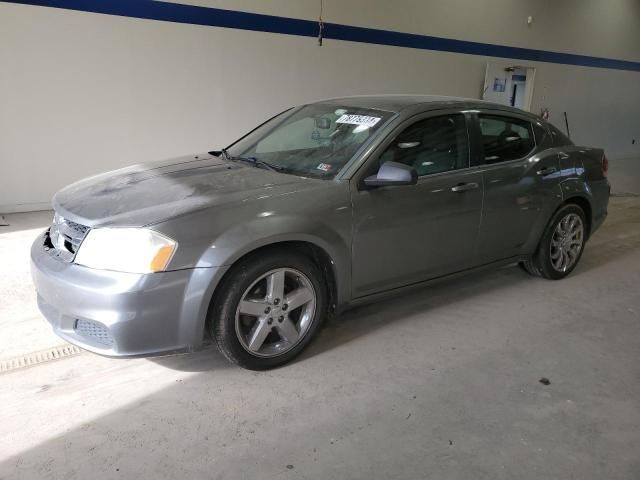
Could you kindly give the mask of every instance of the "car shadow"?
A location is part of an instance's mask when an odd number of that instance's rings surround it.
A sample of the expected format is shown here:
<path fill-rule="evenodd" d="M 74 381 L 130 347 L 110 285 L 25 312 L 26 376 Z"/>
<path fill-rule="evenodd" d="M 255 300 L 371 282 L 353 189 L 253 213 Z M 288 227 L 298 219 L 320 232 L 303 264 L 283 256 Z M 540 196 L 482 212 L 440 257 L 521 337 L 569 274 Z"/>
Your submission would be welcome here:
<path fill-rule="evenodd" d="M 214 371 L 229 368 L 235 368 L 219 351 L 214 343 L 207 339 L 202 348 L 194 352 L 188 352 L 165 356 L 151 357 L 146 360 L 156 364 L 173 370 L 196 373 Z"/>
<path fill-rule="evenodd" d="M 528 281 L 541 282 L 543 280 L 531 277 L 514 264 L 499 269 L 479 271 L 455 279 L 447 280 L 417 288 L 409 292 L 399 294 L 390 298 L 352 308 L 327 323 L 315 342 L 302 354 L 300 361 L 309 358 L 353 341 L 362 336 L 370 334 L 381 328 L 400 323 L 415 315 L 425 315 L 434 310 L 451 305 L 461 300 L 467 301 L 507 285 Z"/>

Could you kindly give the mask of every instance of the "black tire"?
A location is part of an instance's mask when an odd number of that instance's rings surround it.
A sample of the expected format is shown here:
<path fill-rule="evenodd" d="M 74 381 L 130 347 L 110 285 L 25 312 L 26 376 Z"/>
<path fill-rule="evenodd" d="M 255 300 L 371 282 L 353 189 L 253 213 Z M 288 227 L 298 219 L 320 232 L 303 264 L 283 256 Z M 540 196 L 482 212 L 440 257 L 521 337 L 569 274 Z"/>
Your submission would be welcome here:
<path fill-rule="evenodd" d="M 518 263 L 519 267 L 523 269 L 524 271 L 533 276 L 540 276 L 540 272 L 539 271 L 535 266 L 533 262 L 533 256 L 531 256 L 526 259 Z"/>
<path fill-rule="evenodd" d="M 547 279 L 556 280 L 564 278 L 570 274 L 578 264 L 583 253 L 588 235 L 586 217 L 583 209 L 578 204 L 566 204 L 558 209 L 551 218 L 544 232 L 537 250 L 530 258 L 522 262 L 521 265 L 527 272 L 535 276 L 540 276 Z M 583 230 L 581 247 L 573 264 L 564 271 L 560 271 L 554 268 L 551 257 L 551 242 L 555 231 L 561 221 L 570 214 L 577 214 L 582 222 Z"/>
<path fill-rule="evenodd" d="M 207 325 L 210 333 L 224 356 L 233 363 L 249 370 L 266 370 L 278 367 L 291 361 L 305 349 L 312 340 L 324 321 L 328 310 L 328 298 L 325 281 L 322 272 L 311 259 L 301 254 L 280 248 L 274 248 L 248 256 L 232 267 L 218 287 L 208 314 Z M 303 336 L 293 348 L 279 355 L 268 357 L 258 356 L 249 352 L 243 345 L 236 331 L 236 310 L 245 293 L 257 279 L 273 270 L 283 268 L 294 269 L 304 274 L 315 290 L 315 306 L 312 319 Z"/>

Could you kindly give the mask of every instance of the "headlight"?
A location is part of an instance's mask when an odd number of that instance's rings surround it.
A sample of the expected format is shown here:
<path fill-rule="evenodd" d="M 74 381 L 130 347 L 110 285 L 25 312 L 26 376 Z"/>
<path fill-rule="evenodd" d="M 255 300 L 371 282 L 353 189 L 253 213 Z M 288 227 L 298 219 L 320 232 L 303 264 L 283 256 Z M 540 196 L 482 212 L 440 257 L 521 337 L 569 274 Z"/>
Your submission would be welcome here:
<path fill-rule="evenodd" d="M 155 231 L 142 228 L 98 228 L 90 231 L 84 239 L 75 258 L 74 262 L 91 268 L 134 273 L 149 273 L 163 271 L 167 266 L 177 248 L 177 243 L 171 239 Z"/>

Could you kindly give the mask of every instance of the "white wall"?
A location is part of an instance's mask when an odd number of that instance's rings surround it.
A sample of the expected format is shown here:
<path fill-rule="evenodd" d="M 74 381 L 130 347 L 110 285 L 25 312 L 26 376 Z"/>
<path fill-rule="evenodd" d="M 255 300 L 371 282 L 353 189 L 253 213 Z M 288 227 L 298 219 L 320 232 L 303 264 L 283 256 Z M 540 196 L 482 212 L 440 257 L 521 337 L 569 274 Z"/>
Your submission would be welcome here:
<path fill-rule="evenodd" d="M 88 175 L 129 164 L 221 147 L 265 118 L 289 105 L 333 96 L 374 93 L 430 93 L 480 98 L 488 57 L 328 40 L 319 48 L 313 38 L 179 24 L 4 3 L 0 3 L 0 212 L 46 208 L 53 193 L 64 185 Z M 635 0 L 582 1 L 522 0 L 396 0 L 324 0 L 324 21 L 501 44 L 640 61 L 640 3 Z M 525 62 L 537 68 L 532 112 L 545 106 L 551 109 L 551 120 L 561 126 L 561 112 L 568 111 L 574 141 L 606 147 L 610 157 L 640 156 L 640 73 L 543 63 Z M 212 0 L 191 3 L 309 19 L 317 18 L 320 1 L 310 0 Z M 526 16 L 533 15 L 534 23 L 527 28 Z"/>

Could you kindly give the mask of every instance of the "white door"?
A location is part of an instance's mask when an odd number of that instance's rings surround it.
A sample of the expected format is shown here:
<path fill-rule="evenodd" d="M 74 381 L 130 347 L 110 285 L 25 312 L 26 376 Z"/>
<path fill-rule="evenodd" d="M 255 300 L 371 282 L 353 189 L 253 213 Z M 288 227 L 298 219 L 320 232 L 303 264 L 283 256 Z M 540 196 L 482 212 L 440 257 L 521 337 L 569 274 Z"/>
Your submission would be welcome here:
<path fill-rule="evenodd" d="M 531 67 L 518 66 L 506 63 L 496 62 L 487 63 L 485 74 L 485 79 L 482 99 L 500 104 L 514 106 L 526 111 L 530 111 L 535 73 L 535 68 Z"/>

